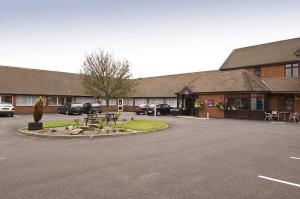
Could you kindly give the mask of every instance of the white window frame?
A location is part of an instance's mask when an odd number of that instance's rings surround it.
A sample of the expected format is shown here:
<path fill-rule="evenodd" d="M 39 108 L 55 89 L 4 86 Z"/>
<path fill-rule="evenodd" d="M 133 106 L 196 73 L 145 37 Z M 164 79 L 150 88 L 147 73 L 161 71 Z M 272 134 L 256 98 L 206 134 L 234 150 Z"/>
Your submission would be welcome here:
<path fill-rule="evenodd" d="M 16 106 L 34 106 L 35 101 L 41 96 L 37 96 L 23 95 L 19 95 L 17 96 L 16 97 Z M 31 100 L 28 100 L 32 102 L 27 104 L 19 103 L 18 100 L 19 97 L 27 97 L 29 98 L 30 96 Z M 44 102 L 44 106 L 46 104 L 45 102 L 45 98 L 43 97 L 42 97 Z"/>

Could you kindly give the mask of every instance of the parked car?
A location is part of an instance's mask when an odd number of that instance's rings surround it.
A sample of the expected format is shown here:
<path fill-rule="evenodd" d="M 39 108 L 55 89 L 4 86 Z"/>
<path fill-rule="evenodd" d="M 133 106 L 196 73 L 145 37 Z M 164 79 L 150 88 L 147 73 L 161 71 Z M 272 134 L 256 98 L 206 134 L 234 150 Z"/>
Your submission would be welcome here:
<path fill-rule="evenodd" d="M 83 107 L 82 104 L 78 103 L 76 103 L 66 102 L 66 103 L 59 107 L 58 106 L 57 113 L 70 115 L 71 114 L 77 114 L 81 115 L 83 111 Z"/>
<path fill-rule="evenodd" d="M 87 114 L 90 113 L 100 113 L 102 112 L 101 108 L 101 104 L 97 103 L 85 103 L 83 106 L 83 113 Z"/>
<path fill-rule="evenodd" d="M 9 103 L 2 102 L 2 104 L 0 101 L 0 115 L 5 115 L 13 117 L 15 113 L 15 110 L 13 105 Z"/>
<path fill-rule="evenodd" d="M 154 115 L 155 113 L 155 106 L 156 108 L 156 115 L 166 115 L 170 114 L 170 110 L 174 108 L 172 107 L 167 104 L 160 104 L 156 105 L 154 104 L 150 104 L 148 110 L 148 114 L 150 115 Z"/>
<path fill-rule="evenodd" d="M 142 114 L 147 115 L 148 113 L 149 105 L 145 104 L 141 104 L 137 106 L 135 110 L 135 113 L 138 115 Z"/>

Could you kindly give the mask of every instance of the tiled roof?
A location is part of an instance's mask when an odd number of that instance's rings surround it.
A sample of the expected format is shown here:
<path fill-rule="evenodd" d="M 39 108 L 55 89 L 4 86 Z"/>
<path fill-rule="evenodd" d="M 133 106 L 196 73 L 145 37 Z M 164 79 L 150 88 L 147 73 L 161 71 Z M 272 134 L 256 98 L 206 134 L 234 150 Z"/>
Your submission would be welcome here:
<path fill-rule="evenodd" d="M 300 38 L 293 39 L 285 40 L 269 43 L 236 49 L 232 51 L 232 52 L 220 68 L 220 70 L 238 69 L 262 65 L 266 65 L 278 63 L 283 63 L 296 61 L 300 61 Z"/>

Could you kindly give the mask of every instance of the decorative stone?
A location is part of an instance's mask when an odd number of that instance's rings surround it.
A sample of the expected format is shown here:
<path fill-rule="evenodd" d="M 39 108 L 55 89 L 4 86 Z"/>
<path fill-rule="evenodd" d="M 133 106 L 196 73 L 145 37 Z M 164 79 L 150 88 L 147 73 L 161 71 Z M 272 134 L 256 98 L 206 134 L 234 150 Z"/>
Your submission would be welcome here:
<path fill-rule="evenodd" d="M 83 129 L 74 129 L 69 133 L 72 135 L 77 135 L 81 133 L 83 133 Z"/>
<path fill-rule="evenodd" d="M 99 125 L 97 124 L 89 124 L 89 127 L 95 128 L 99 128 Z"/>

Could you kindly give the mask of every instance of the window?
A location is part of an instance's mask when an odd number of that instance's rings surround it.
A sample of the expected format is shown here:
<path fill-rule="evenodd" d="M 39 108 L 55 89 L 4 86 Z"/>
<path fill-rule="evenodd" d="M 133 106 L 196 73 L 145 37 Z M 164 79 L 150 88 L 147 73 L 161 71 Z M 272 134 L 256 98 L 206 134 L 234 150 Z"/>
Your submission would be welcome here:
<path fill-rule="evenodd" d="M 125 98 L 123 102 L 124 104 L 125 105 L 129 106 L 133 106 L 133 98 Z"/>
<path fill-rule="evenodd" d="M 63 97 L 56 97 L 59 99 L 57 100 L 58 104 L 56 105 L 60 106 L 64 104 L 65 102 L 65 98 Z"/>
<path fill-rule="evenodd" d="M 258 94 L 251 94 L 251 111 L 263 111 L 264 109 L 264 95 Z"/>
<path fill-rule="evenodd" d="M 229 98 L 227 104 L 227 110 L 248 110 L 248 99 L 246 98 Z"/>
<path fill-rule="evenodd" d="M 297 63 L 293 63 L 295 64 L 287 64 L 286 67 L 286 77 L 298 77 L 299 64 Z"/>
<path fill-rule="evenodd" d="M 109 99 L 109 105 L 114 106 L 116 105 L 116 99 Z"/>
<path fill-rule="evenodd" d="M 46 101 L 46 105 L 49 106 L 57 106 L 57 97 L 51 96 L 47 96 Z"/>
<path fill-rule="evenodd" d="M 177 98 L 166 98 L 165 103 L 171 106 L 172 107 L 176 108 L 177 106 Z"/>
<path fill-rule="evenodd" d="M 257 77 L 261 77 L 261 69 L 262 68 L 258 67 L 254 69 L 254 73 Z"/>
<path fill-rule="evenodd" d="M 135 98 L 135 106 L 137 106 L 141 104 L 147 104 L 147 99 L 145 98 Z"/>
<path fill-rule="evenodd" d="M 149 103 L 150 104 L 162 104 L 163 102 L 163 98 L 150 98 Z"/>
<path fill-rule="evenodd" d="M 19 106 L 33 106 L 35 102 L 39 97 L 40 96 L 16 96 L 16 105 Z"/>
<path fill-rule="evenodd" d="M 95 102 L 95 98 L 93 97 L 76 97 L 75 99 L 75 103 L 79 103 L 82 104 Z"/>
<path fill-rule="evenodd" d="M 0 96 L 0 102 L 3 102 L 12 104 L 13 102 L 13 97 L 11 96 Z"/>
<path fill-rule="evenodd" d="M 285 111 L 292 112 L 294 108 L 294 96 L 292 95 L 286 95 L 284 96 L 280 96 L 278 102 L 279 102 L 278 107 L 279 111 Z"/>

